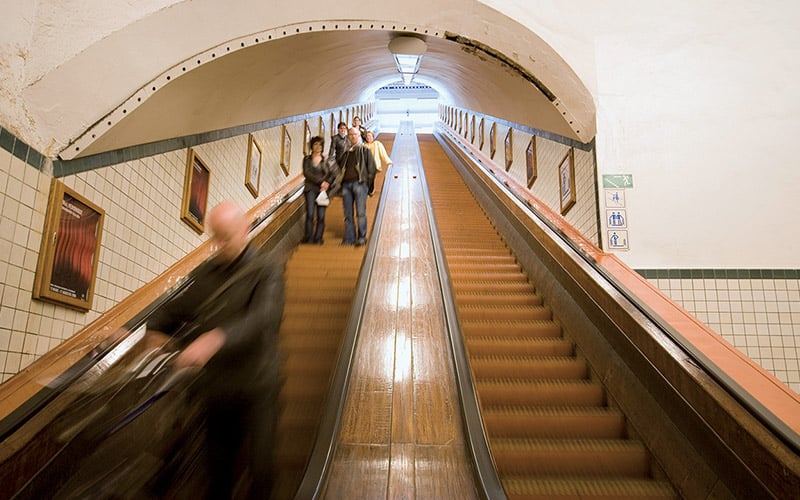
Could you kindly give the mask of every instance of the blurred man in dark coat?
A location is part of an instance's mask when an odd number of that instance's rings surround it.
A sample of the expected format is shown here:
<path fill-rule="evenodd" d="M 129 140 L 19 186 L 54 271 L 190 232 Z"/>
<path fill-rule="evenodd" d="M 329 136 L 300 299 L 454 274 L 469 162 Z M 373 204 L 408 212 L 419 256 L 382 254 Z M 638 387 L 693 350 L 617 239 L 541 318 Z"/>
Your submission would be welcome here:
<path fill-rule="evenodd" d="M 185 346 L 175 360 L 176 367 L 201 367 L 199 379 L 194 383 L 194 393 L 202 402 L 205 415 L 210 474 L 210 498 L 231 498 L 237 479 L 237 456 L 246 442 L 247 462 L 252 477 L 251 496 L 268 499 L 272 485 L 272 454 L 277 413 L 276 401 L 280 386 L 280 358 L 278 352 L 278 332 L 284 304 L 284 284 L 283 267 L 248 245 L 249 222 L 240 208 L 230 201 L 224 201 L 209 211 L 208 222 L 212 240 L 218 247 L 216 255 L 197 269 L 195 280 L 186 290 L 156 313 L 148 322 L 148 337 L 179 334 L 178 342 Z"/>

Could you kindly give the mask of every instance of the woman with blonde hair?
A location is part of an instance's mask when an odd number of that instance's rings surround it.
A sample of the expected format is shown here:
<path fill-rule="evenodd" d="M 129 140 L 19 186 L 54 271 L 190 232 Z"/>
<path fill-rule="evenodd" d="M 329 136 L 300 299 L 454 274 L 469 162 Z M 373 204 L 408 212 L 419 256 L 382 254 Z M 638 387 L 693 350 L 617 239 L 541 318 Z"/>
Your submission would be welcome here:
<path fill-rule="evenodd" d="M 368 130 L 365 135 L 365 145 L 372 153 L 375 160 L 377 172 L 382 172 L 383 166 L 390 167 L 393 163 L 384 146 L 382 143 L 374 138 L 374 132 Z M 374 177 L 369 187 L 369 195 L 374 196 Z"/>

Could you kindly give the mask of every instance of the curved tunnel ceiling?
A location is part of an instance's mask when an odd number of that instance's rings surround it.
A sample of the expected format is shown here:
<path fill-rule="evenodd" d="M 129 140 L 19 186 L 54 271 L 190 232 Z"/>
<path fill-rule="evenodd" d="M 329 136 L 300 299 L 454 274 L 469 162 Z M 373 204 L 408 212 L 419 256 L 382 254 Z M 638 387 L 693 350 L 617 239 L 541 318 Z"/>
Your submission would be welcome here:
<path fill-rule="evenodd" d="M 164 72 L 97 123 L 61 152 L 61 159 L 73 159 L 128 147 L 308 113 L 371 100 L 374 90 L 384 84 L 398 80 L 398 75 L 387 43 L 400 32 L 381 30 L 321 30 L 306 32 L 292 26 L 287 36 L 246 46 L 237 39 L 215 47 Z M 427 48 L 416 81 L 429 84 L 440 92 L 445 102 L 584 142 L 593 138 L 593 126 L 582 131 L 559 106 L 558 96 L 546 95 L 547 89 L 538 84 L 537 75 L 530 75 L 500 54 L 492 54 L 490 48 L 476 46 L 442 33 L 416 36 L 426 40 Z M 306 23 L 302 29 L 311 30 Z"/>

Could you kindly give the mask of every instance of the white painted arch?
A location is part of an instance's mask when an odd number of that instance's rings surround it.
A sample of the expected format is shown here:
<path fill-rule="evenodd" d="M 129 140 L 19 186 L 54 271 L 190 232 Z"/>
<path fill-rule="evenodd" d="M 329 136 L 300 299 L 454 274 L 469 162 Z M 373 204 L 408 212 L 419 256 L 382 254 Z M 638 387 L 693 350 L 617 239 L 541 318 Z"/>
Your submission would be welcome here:
<path fill-rule="evenodd" d="M 308 3 L 246 0 L 232 3 L 213 0 L 144 2 L 135 11 L 122 1 L 63 2 L 48 0 L 38 3 L 23 79 L 19 82 L 21 99 L 15 100 L 18 116 L 6 121 L 25 128 L 14 132 L 51 157 L 69 159 L 154 141 L 252 123 L 369 100 L 365 92 L 397 76 L 387 45 L 392 37 L 405 32 L 425 39 L 428 45 L 419 78 L 433 86 L 453 104 L 587 142 L 595 135 L 595 108 L 590 92 L 563 58 L 531 30 L 478 0 L 378 2 L 369 5 L 369 17 L 365 17 L 364 2 Z M 81 24 L 78 38 L 69 39 L 74 22 L 46 24 L 61 12 L 63 19 L 75 19 L 76 4 L 98 22 Z M 99 22 L 108 13 L 113 12 L 109 23 Z M 451 41 L 456 36 L 469 44 Z"/>

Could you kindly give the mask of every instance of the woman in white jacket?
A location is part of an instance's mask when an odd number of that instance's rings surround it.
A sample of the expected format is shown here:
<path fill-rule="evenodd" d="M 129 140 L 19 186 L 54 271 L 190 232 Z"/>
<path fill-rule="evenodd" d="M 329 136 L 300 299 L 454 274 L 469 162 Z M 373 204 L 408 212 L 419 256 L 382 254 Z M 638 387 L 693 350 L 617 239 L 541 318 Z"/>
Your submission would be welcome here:
<path fill-rule="evenodd" d="M 385 164 L 387 168 L 393 164 L 393 163 L 384 146 L 381 142 L 374 139 L 374 133 L 371 131 L 366 131 L 366 140 L 365 145 L 372 153 L 375 160 L 377 172 L 381 172 Z M 369 195 L 374 196 L 374 178 L 369 187 Z"/>

